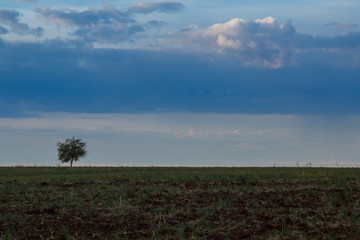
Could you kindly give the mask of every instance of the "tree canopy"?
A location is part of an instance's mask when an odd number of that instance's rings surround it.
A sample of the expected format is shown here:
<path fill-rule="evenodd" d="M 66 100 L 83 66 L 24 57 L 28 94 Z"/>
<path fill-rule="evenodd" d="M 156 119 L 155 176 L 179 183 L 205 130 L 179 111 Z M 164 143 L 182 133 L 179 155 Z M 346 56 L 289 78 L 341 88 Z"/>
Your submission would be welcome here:
<path fill-rule="evenodd" d="M 73 161 L 78 161 L 80 157 L 85 157 L 87 153 L 86 147 L 86 143 L 81 140 L 80 138 L 76 139 L 77 138 L 73 137 L 70 139 L 66 139 L 65 142 L 59 142 L 57 143 L 58 149 L 58 159 L 63 163 L 71 162 L 70 163 L 70 167 L 72 167 L 73 163 Z"/>

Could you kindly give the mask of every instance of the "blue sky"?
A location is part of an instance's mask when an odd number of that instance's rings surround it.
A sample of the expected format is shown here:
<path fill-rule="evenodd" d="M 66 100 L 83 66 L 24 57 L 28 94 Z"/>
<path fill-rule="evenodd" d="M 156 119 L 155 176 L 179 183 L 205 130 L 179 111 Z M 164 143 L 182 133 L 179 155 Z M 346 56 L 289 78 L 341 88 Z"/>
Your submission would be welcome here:
<path fill-rule="evenodd" d="M 105 1 L 87 0 L 77 1 L 7 0 L 0 3 L 0 134 L 1 165 L 23 164 L 56 165 L 56 142 L 68 137 L 80 136 L 89 143 L 89 156 L 81 163 L 103 165 L 182 165 L 271 166 L 276 162 L 280 165 L 294 166 L 296 162 L 303 164 L 310 162 L 321 166 L 340 164 L 356 167 L 360 141 L 358 136 L 360 105 L 360 2 L 352 0 L 334 1 L 317 0 L 269 1 L 258 0 L 248 1 L 177 1 L 171 2 Z"/>

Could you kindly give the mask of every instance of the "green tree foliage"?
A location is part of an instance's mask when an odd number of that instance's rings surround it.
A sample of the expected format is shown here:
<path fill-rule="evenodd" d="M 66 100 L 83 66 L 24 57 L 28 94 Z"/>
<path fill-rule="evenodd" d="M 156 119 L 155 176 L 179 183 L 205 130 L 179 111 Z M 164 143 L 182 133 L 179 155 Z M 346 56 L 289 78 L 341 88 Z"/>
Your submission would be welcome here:
<path fill-rule="evenodd" d="M 63 163 L 71 162 L 70 163 L 70 167 L 72 167 L 73 161 L 78 161 L 80 157 L 85 157 L 87 153 L 86 148 L 86 143 L 84 142 L 79 138 L 80 139 L 75 139 L 75 137 L 70 138 L 72 139 L 66 139 L 65 142 L 59 142 L 57 143 L 58 149 L 58 159 Z"/>

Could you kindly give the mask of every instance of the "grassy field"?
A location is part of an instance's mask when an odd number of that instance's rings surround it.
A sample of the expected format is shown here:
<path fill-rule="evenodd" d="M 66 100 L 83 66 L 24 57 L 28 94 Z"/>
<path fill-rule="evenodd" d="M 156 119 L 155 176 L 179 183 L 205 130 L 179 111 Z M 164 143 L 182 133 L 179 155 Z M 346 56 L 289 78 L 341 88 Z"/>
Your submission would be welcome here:
<path fill-rule="evenodd" d="M 360 239 L 360 169 L 354 168 L 193 168 L 174 167 L 170 168 L 158 167 L 79 167 L 75 168 L 61 167 L 0 167 L 0 239 Z"/>

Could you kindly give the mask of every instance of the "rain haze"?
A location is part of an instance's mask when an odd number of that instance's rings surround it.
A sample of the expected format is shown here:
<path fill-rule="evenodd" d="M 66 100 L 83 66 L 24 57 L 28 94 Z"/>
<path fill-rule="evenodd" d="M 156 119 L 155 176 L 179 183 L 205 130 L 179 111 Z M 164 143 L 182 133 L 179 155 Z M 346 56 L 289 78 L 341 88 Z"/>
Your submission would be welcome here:
<path fill-rule="evenodd" d="M 0 166 L 21 165 L 53 166 L 58 165 L 56 143 L 73 136 L 82 138 L 88 145 L 88 156 L 74 165 L 111 166 L 299 166 L 356 167 L 360 165 L 360 21 L 360 2 L 352 0 L 336 1 L 332 0 L 254 1 L 158 1 L 84 1 L 3 0 L 0 7 Z"/>

